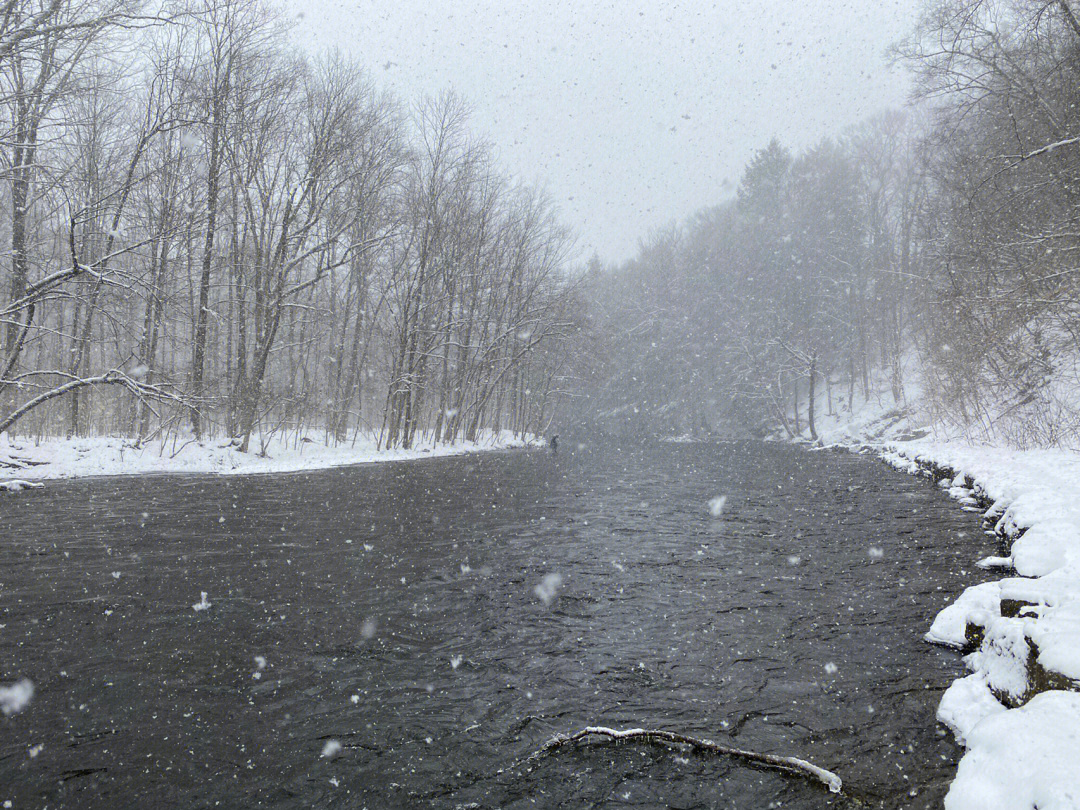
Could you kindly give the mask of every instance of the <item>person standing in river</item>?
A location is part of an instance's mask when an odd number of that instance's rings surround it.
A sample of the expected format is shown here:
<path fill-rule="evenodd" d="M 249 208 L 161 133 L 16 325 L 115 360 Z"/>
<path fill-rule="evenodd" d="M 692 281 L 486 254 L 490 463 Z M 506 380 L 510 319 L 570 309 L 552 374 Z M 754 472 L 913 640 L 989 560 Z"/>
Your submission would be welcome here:
<path fill-rule="evenodd" d="M 556 434 L 551 437 L 549 441 L 549 446 L 553 454 L 557 453 L 558 443 L 558 435 Z"/>

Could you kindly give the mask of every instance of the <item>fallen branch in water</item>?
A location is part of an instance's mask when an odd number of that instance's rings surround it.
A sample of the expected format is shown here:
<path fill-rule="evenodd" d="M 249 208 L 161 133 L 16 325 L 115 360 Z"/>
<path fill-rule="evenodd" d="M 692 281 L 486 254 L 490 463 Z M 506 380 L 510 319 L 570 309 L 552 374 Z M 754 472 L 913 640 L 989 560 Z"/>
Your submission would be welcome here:
<path fill-rule="evenodd" d="M 38 488 L 45 486 L 41 483 L 28 481 L 20 479 L 11 479 L 13 480 L 0 481 L 0 491 L 17 492 L 25 489 Z"/>
<path fill-rule="evenodd" d="M 622 730 L 596 726 L 590 726 L 570 735 L 558 734 L 528 757 L 510 768 L 499 771 L 499 773 L 534 762 L 559 748 L 573 744 L 591 736 L 600 736 L 620 741 L 634 740 L 687 746 L 695 750 L 749 761 L 765 767 L 809 778 L 820 782 L 834 793 L 841 793 L 843 783 L 839 776 L 802 759 L 754 752 L 727 746 L 708 740 L 696 738 L 674 732 L 638 728 Z"/>

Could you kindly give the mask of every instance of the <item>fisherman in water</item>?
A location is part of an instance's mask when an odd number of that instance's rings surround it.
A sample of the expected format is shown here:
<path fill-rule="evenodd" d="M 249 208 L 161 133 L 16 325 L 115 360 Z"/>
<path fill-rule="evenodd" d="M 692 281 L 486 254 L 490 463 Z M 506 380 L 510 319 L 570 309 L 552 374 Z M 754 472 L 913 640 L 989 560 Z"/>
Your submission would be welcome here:
<path fill-rule="evenodd" d="M 553 435 L 549 441 L 549 446 L 553 454 L 557 453 L 558 445 L 558 435 Z"/>

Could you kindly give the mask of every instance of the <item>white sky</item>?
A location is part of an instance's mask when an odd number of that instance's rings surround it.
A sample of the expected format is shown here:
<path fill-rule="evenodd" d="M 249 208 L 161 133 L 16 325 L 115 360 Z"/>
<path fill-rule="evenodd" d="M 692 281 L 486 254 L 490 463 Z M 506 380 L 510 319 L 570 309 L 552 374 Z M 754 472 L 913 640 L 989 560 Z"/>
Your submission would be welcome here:
<path fill-rule="evenodd" d="M 596 250 L 606 262 L 632 256 L 641 235 L 730 196 L 748 159 L 774 135 L 793 148 L 805 147 L 885 108 L 902 106 L 906 91 L 905 71 L 886 62 L 887 47 L 910 33 L 923 0 L 667 0 L 577 0 L 287 0 L 299 19 L 297 34 L 306 48 L 336 47 L 360 60 L 381 87 L 393 89 L 406 100 L 452 87 L 464 95 L 473 106 L 472 129 L 495 144 L 502 165 L 510 174 L 545 187 L 559 206 L 563 221 L 578 232 L 583 257 Z"/>

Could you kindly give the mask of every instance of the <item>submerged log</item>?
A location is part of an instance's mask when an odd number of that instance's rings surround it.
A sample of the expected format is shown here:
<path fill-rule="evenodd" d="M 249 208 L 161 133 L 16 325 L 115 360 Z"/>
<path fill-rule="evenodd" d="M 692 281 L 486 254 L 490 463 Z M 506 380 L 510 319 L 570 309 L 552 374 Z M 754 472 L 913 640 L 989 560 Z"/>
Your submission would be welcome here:
<path fill-rule="evenodd" d="M 821 783 L 833 793 L 840 793 L 844 787 L 841 778 L 832 772 L 799 758 L 760 753 L 732 747 L 711 741 L 669 731 L 637 728 L 621 730 L 598 726 L 589 726 L 573 734 L 555 736 L 534 753 L 511 768 L 529 765 L 556 750 L 594 736 L 621 741 L 640 741 L 663 744 L 685 746 L 698 751 L 735 758 L 754 763 L 760 766 L 804 777 Z"/>

